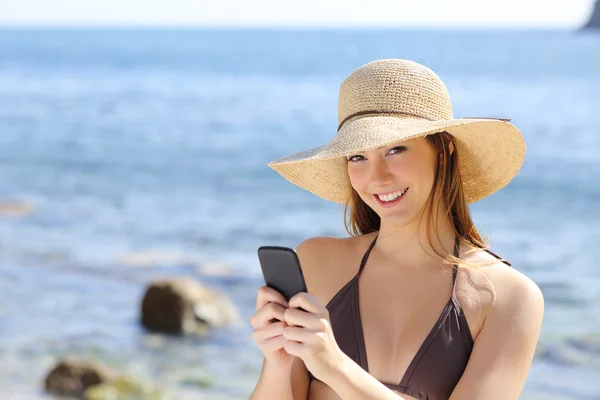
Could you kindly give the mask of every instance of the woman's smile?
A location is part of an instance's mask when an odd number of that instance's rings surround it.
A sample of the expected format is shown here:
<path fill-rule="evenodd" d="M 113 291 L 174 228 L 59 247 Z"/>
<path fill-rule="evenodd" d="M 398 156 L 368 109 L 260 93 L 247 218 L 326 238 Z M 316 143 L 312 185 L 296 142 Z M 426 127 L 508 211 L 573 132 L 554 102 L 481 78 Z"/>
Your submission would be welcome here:
<path fill-rule="evenodd" d="M 399 203 L 405 196 L 409 188 L 404 189 L 399 191 L 382 194 L 374 194 L 373 196 L 378 204 L 383 207 L 387 208 L 392 207 Z"/>

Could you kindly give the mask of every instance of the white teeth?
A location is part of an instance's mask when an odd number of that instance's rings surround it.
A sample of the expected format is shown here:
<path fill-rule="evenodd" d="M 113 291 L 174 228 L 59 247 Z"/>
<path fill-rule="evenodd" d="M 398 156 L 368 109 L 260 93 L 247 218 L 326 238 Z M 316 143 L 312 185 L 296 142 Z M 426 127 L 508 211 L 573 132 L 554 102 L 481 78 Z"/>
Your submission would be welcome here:
<path fill-rule="evenodd" d="M 408 189 L 407 187 L 406 189 L 399 191 L 382 195 L 377 195 L 379 199 L 383 201 L 388 202 L 392 201 L 403 195 Z"/>

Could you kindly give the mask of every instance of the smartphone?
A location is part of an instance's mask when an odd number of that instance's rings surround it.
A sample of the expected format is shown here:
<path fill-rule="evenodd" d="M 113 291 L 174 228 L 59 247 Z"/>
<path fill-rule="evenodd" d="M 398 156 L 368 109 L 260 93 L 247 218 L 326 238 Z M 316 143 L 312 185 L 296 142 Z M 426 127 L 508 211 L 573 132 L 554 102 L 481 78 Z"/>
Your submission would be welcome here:
<path fill-rule="evenodd" d="M 266 286 L 281 292 L 288 302 L 296 294 L 302 292 L 308 292 L 300 264 L 299 259 L 295 250 L 287 247 L 273 246 L 263 246 L 258 248 L 258 256 Z"/>

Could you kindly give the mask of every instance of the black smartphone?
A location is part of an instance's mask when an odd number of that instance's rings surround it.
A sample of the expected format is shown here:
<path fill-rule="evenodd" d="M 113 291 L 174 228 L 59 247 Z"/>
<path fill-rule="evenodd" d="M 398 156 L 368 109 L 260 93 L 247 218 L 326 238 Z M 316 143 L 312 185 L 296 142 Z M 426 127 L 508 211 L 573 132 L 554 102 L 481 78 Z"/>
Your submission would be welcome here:
<path fill-rule="evenodd" d="M 288 302 L 294 295 L 300 292 L 307 292 L 306 284 L 303 275 L 298 256 L 294 249 L 277 246 L 263 246 L 258 248 L 258 256 L 264 279 L 266 285 L 282 293 Z"/>

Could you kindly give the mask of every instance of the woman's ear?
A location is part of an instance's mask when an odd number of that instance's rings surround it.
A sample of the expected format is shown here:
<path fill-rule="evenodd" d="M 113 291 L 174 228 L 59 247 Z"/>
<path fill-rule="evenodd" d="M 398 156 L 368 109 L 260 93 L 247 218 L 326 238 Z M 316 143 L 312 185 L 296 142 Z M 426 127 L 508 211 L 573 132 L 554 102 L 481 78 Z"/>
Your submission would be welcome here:
<path fill-rule="evenodd" d="M 454 148 L 454 144 L 451 140 L 449 143 L 449 153 L 450 155 L 453 154 L 455 147 Z"/>

